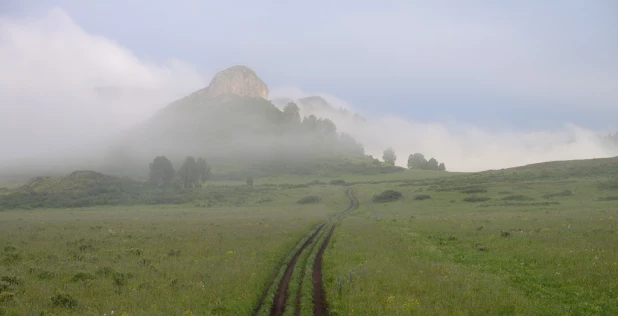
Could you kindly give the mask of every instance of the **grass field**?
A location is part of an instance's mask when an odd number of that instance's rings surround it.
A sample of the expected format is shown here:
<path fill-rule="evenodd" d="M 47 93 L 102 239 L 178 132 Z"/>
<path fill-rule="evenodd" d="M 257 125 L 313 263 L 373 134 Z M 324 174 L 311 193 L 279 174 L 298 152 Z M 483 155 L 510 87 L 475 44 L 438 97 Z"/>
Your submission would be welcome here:
<path fill-rule="evenodd" d="M 251 315 L 292 252 L 311 231 L 350 205 L 344 191 L 351 189 L 360 201 L 360 208 L 331 223 L 336 227 L 324 254 L 323 278 L 329 310 L 332 315 L 618 315 L 618 189 L 616 159 L 547 164 L 475 174 L 456 174 L 426 171 L 410 171 L 372 176 L 340 175 L 331 177 L 289 176 L 255 179 L 257 195 L 236 188 L 240 183 L 216 182 L 200 190 L 215 190 L 223 196 L 209 207 L 204 200 L 182 205 L 92 207 L 88 208 L 16 210 L 0 212 L 0 315 L 110 315 L 113 309 L 115 315 Z M 285 314 L 292 315 L 291 308 L 298 309 L 302 315 L 311 315 L 311 268 L 320 244 L 327 238 L 324 229 L 298 258 L 297 268 L 293 271 Z M 400 191 L 404 198 L 391 202 L 374 202 L 374 196 L 386 190 Z M 301 185 L 317 180 L 327 184 L 333 180 L 345 180 L 345 185 Z M 308 195 L 320 197 L 319 203 L 297 204 Z"/>
<path fill-rule="evenodd" d="M 311 189 L 288 189 L 276 196 L 277 201 L 242 207 L 209 208 L 189 206 L 147 206 L 1 212 L 0 237 L 1 252 L 0 272 L 2 291 L 1 314 L 14 315 L 64 314 L 83 315 L 109 315 L 112 310 L 118 315 L 181 315 L 186 312 L 198 315 L 241 315 L 250 314 L 263 288 L 273 274 L 273 269 L 286 253 L 304 234 L 333 213 L 345 208 L 348 202 L 340 186 L 321 193 L 323 204 L 301 205 L 295 203 L 299 196 L 312 193 Z"/>
<path fill-rule="evenodd" d="M 490 174 L 484 177 L 461 177 L 439 183 L 431 181 L 416 185 L 395 183 L 354 186 L 362 207 L 347 218 L 336 232 L 325 256 L 325 272 L 329 302 L 334 315 L 618 315 L 618 201 L 604 198 L 617 192 L 607 186 L 613 180 L 597 177 L 585 178 L 513 180 L 497 178 Z M 387 189 L 401 190 L 405 199 L 390 203 L 373 203 L 372 196 Z M 430 195 L 429 199 L 415 200 L 418 195 Z"/>

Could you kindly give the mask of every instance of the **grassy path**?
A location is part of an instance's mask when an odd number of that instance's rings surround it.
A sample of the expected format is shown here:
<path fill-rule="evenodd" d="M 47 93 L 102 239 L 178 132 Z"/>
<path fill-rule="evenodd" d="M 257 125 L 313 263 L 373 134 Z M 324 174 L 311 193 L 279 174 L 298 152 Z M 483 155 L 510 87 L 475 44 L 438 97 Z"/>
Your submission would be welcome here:
<path fill-rule="evenodd" d="M 288 315 L 328 315 L 328 309 L 322 279 L 322 267 L 323 255 L 326 248 L 337 224 L 344 216 L 358 208 L 359 203 L 352 191 L 347 190 L 346 195 L 350 201 L 349 208 L 329 218 L 326 222 L 315 229 L 302 239 L 286 258 L 263 295 L 255 311 L 255 315 L 269 315 L 273 316 Z"/>

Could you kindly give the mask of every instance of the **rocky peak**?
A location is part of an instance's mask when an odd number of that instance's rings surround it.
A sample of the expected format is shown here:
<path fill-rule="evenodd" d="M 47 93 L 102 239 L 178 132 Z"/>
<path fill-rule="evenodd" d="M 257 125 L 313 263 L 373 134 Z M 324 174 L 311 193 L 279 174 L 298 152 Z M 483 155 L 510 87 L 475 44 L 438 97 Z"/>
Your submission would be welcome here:
<path fill-rule="evenodd" d="M 207 87 L 201 91 L 208 97 L 214 97 L 225 94 L 233 94 L 246 97 L 259 98 L 267 99 L 269 92 L 268 88 L 264 82 L 259 78 L 253 70 L 245 66 L 237 65 L 218 72 L 211 81 L 208 87 Z"/>

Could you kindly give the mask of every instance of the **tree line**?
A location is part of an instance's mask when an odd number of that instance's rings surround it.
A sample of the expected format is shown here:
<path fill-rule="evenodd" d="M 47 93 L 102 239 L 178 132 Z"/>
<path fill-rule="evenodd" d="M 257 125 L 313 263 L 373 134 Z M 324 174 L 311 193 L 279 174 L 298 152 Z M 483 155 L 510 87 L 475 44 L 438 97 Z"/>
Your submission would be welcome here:
<path fill-rule="evenodd" d="M 196 158 L 192 156 L 187 156 L 178 171 L 175 170 L 170 160 L 164 156 L 156 156 L 149 166 L 150 170 L 148 179 L 149 183 L 158 187 L 168 187 L 174 185 L 184 188 L 191 188 L 200 187 L 204 182 L 210 178 L 211 174 L 211 166 L 202 158 Z"/>
<path fill-rule="evenodd" d="M 439 162 L 433 157 L 427 160 L 423 154 L 419 153 L 415 153 L 408 156 L 407 167 L 410 169 L 427 170 L 442 171 L 446 171 L 445 164 Z M 397 159 L 397 156 L 394 149 L 392 147 L 388 147 L 383 153 L 383 159 L 385 163 L 394 166 Z"/>

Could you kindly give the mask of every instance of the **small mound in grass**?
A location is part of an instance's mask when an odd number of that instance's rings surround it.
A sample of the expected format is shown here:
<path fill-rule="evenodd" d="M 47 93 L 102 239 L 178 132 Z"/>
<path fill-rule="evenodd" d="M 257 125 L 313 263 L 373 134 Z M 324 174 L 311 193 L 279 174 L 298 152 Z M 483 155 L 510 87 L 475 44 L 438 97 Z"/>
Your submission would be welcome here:
<path fill-rule="evenodd" d="M 464 202 L 483 202 L 491 200 L 491 198 L 489 197 L 475 196 L 471 196 L 463 199 Z"/>
<path fill-rule="evenodd" d="M 311 195 L 312 196 L 308 196 L 304 197 L 297 201 L 297 204 L 315 204 L 320 202 L 321 200 L 321 198 L 319 196 Z"/>
<path fill-rule="evenodd" d="M 402 198 L 403 196 L 402 192 L 391 190 L 387 190 L 376 196 L 374 196 L 373 201 L 377 203 L 388 202 L 396 201 Z"/>

